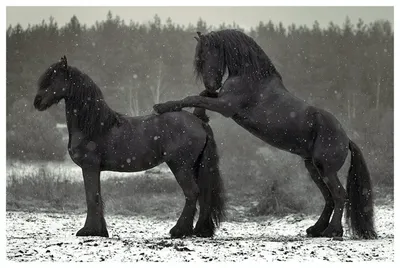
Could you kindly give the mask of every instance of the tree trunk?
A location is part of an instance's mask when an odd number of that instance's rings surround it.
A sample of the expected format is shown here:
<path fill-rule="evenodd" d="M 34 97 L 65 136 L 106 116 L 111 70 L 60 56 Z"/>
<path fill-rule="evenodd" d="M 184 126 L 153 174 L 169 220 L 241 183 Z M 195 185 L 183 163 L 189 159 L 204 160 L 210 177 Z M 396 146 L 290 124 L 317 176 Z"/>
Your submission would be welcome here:
<path fill-rule="evenodd" d="M 380 74 L 378 74 L 377 81 L 376 102 L 376 110 L 379 110 L 380 95 L 381 83 L 381 78 Z"/>
<path fill-rule="evenodd" d="M 150 87 L 150 88 L 152 95 L 154 104 L 156 104 L 160 102 L 160 97 L 162 90 L 162 82 L 163 78 L 162 67 L 162 62 L 160 59 L 159 64 L 157 79 L 157 83 L 155 87 Z"/>
<path fill-rule="evenodd" d="M 135 116 L 134 113 L 133 106 L 132 93 L 132 89 L 133 91 L 132 87 L 129 87 L 128 99 L 129 101 L 129 110 L 130 116 Z"/>
<path fill-rule="evenodd" d="M 139 100 L 138 97 L 138 91 L 135 91 L 135 96 L 133 100 L 134 106 L 133 106 L 134 108 L 135 116 L 139 116 L 140 114 Z"/>
<path fill-rule="evenodd" d="M 155 90 L 155 97 L 154 101 L 155 103 L 159 103 L 160 99 L 160 95 L 161 91 L 160 93 L 162 78 L 162 72 L 161 67 L 162 69 L 161 63 L 162 65 L 161 60 L 159 64 L 159 65 L 157 86 Z"/>
<path fill-rule="evenodd" d="M 351 123 L 351 102 L 349 98 L 347 100 L 348 106 L 347 104 L 348 108 L 347 110 L 348 118 L 349 123 Z"/>
<path fill-rule="evenodd" d="M 129 90 L 129 97 L 128 95 L 129 101 L 129 111 L 131 116 L 139 116 L 139 110 L 138 93 L 136 89 L 133 98 L 133 92 L 131 92 L 135 89 L 132 87 L 130 87 Z"/>

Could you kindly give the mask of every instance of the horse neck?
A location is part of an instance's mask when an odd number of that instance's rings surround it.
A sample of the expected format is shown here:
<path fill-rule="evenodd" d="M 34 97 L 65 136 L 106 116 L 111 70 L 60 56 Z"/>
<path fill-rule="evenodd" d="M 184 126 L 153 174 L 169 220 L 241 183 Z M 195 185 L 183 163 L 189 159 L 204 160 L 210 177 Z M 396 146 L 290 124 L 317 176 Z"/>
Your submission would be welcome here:
<path fill-rule="evenodd" d="M 80 130 L 79 127 L 77 115 L 78 114 L 73 111 L 78 110 L 74 107 L 77 105 L 74 105 L 70 100 L 69 102 L 66 98 L 65 103 L 65 107 L 66 117 L 68 132 L 70 133 L 75 130 Z"/>
<path fill-rule="evenodd" d="M 275 76 L 282 80 L 282 78 L 280 74 L 272 63 L 270 59 L 264 52 L 260 47 L 259 49 L 257 57 L 253 56 L 252 55 L 253 59 L 248 59 L 244 62 L 240 60 L 246 58 L 245 54 L 240 57 L 232 57 L 233 52 L 224 51 L 225 65 L 228 70 L 229 76 L 240 76 L 248 80 L 249 82 L 262 80 L 268 78 Z M 247 65 L 251 66 L 251 68 L 245 66 Z"/>
<path fill-rule="evenodd" d="M 85 96 L 85 98 L 76 98 L 70 97 L 65 99 L 66 117 L 68 130 L 70 134 L 73 131 L 78 131 L 85 136 L 90 136 L 98 134 L 102 134 L 105 130 L 111 127 L 117 120 L 118 114 L 109 107 L 105 102 L 102 96 Z"/>

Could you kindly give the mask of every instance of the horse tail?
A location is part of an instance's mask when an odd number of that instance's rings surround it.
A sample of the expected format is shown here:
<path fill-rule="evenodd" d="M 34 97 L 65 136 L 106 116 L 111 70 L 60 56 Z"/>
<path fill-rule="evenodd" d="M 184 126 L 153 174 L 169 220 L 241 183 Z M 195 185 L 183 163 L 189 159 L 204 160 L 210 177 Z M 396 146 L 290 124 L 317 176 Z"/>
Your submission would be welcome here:
<path fill-rule="evenodd" d="M 374 226 L 374 216 L 373 201 L 372 186 L 369 172 L 364 158 L 359 147 L 351 140 L 349 142 L 349 148 L 351 152 L 351 165 L 348 173 L 347 186 L 348 201 L 346 204 L 346 218 L 349 225 L 354 234 L 363 239 L 375 239 L 377 236 Z"/>
<path fill-rule="evenodd" d="M 200 191 L 200 195 L 199 199 L 200 203 L 204 205 L 207 216 L 207 222 L 208 228 L 214 235 L 215 228 L 220 226 L 220 222 L 225 218 L 224 208 L 225 210 L 225 201 L 224 188 L 222 179 L 219 168 L 219 156 L 217 151 L 217 147 L 211 127 L 207 124 L 203 122 L 203 126 L 207 134 L 206 143 L 201 156 L 200 157 L 200 163 L 198 171 L 198 184 Z"/>

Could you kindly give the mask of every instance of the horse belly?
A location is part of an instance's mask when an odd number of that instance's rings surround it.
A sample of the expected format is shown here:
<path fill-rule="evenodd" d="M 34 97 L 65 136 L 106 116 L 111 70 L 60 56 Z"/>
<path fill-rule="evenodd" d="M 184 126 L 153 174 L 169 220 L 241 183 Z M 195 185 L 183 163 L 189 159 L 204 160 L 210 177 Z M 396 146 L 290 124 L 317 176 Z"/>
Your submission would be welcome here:
<path fill-rule="evenodd" d="M 119 146 L 108 148 L 106 153 L 102 156 L 102 169 L 104 170 L 124 172 L 134 172 L 146 170 L 154 167 L 159 165 L 165 161 L 163 155 L 156 150 L 151 148 L 148 148 L 142 144 L 139 143 L 131 144 L 125 143 L 119 143 Z"/>
<path fill-rule="evenodd" d="M 253 120 L 246 118 L 233 117 L 234 121 L 252 134 L 270 145 L 279 149 L 293 153 L 304 157 L 308 156 L 312 140 L 311 140 L 309 131 L 304 129 L 299 128 L 297 123 L 293 122 L 285 121 L 279 123 L 275 122 L 263 122 L 257 120 Z"/>
<path fill-rule="evenodd" d="M 101 170 L 105 171 L 126 172 L 137 172 L 147 170 L 157 166 L 164 162 L 165 161 L 154 161 L 144 162 L 140 161 L 140 162 L 136 161 L 135 158 L 127 158 L 126 160 L 120 159 L 119 161 L 106 159 L 102 164 L 101 166 Z"/>

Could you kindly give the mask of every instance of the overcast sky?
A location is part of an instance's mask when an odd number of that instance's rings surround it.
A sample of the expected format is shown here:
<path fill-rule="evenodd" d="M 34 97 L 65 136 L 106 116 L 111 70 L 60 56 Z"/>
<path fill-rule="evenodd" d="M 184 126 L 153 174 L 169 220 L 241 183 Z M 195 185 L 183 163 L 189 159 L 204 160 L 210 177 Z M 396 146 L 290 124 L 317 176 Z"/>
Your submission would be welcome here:
<path fill-rule="evenodd" d="M 128 23 L 131 20 L 142 23 L 145 23 L 152 19 L 155 14 L 159 15 L 163 23 L 169 16 L 175 24 L 176 23 L 187 26 L 190 23 L 195 24 L 200 17 L 206 21 L 209 25 L 217 26 L 224 22 L 228 24 L 235 22 L 243 28 L 248 29 L 255 26 L 261 21 L 267 22 L 271 20 L 275 23 L 281 22 L 286 26 L 292 23 L 311 26 L 316 19 L 322 27 L 326 27 L 331 20 L 336 24 L 342 25 L 347 15 L 355 25 L 360 17 L 367 23 L 380 19 L 389 20 L 393 26 L 394 14 L 393 7 L 7 7 L 7 25 L 15 25 L 19 22 L 24 28 L 29 24 L 36 24 L 40 23 L 42 19 L 48 20 L 49 16 L 53 16 L 60 26 L 65 25 L 73 15 L 76 15 L 80 22 L 89 26 L 93 25 L 96 20 L 100 21 L 105 19 L 109 9 L 114 15 L 118 15 Z"/>

